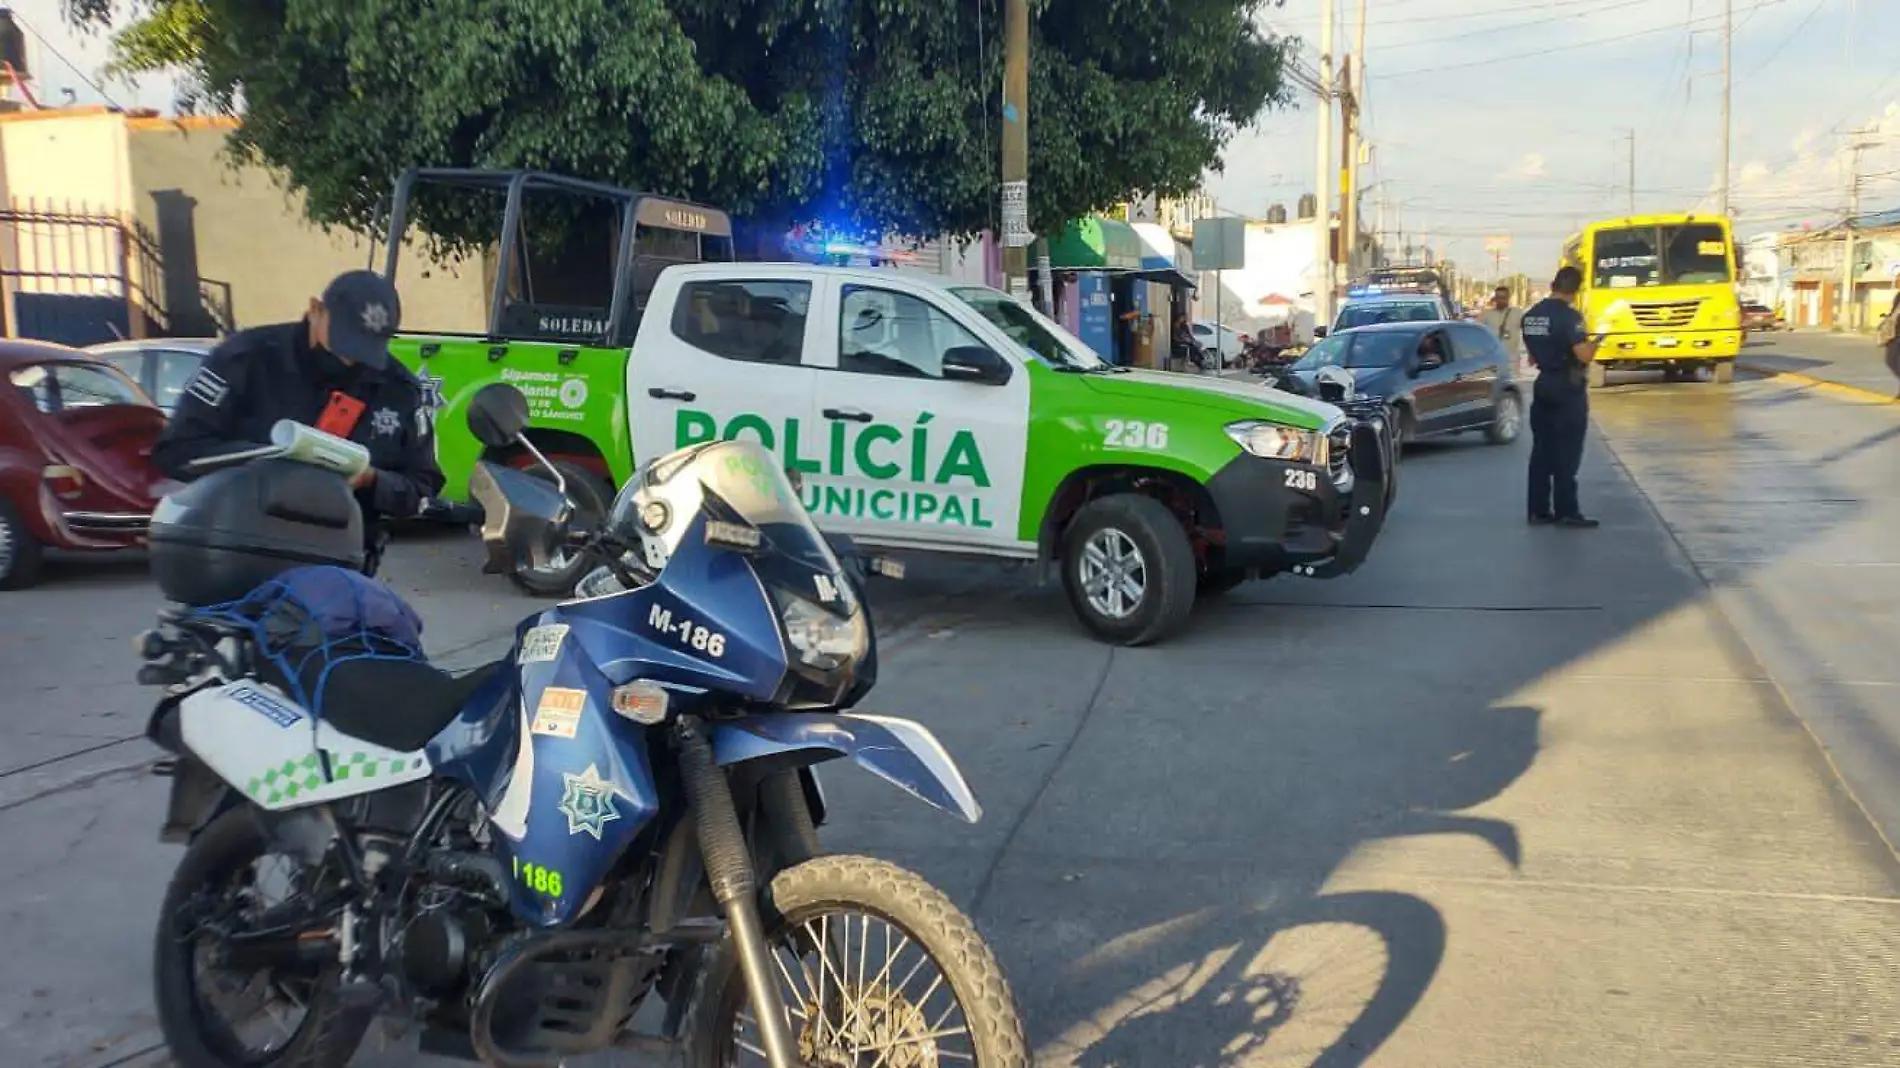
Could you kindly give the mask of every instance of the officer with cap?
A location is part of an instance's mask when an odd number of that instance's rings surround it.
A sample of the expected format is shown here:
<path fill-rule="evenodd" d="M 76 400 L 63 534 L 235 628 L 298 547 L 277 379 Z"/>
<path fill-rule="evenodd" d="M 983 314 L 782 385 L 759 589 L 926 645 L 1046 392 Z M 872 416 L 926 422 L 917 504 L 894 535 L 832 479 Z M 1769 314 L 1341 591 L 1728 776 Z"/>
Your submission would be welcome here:
<path fill-rule="evenodd" d="M 202 473 L 189 466 L 196 460 L 267 444 L 276 421 L 288 419 L 366 446 L 372 466 L 352 482 L 365 516 L 369 552 L 364 572 L 374 574 L 387 541 L 386 520 L 415 516 L 425 501 L 440 492 L 444 481 L 435 461 L 432 419 L 415 376 L 389 356 L 388 346 L 400 323 L 400 300 L 391 282 L 373 271 L 353 270 L 337 276 L 297 322 L 249 328 L 225 339 L 211 353 L 180 396 L 171 421 L 154 450 L 152 460 L 167 475 L 186 482 Z"/>
<path fill-rule="evenodd" d="M 1534 382 L 1530 421 L 1534 441 L 1529 466 L 1528 520 L 1532 525 L 1555 524 L 1563 527 L 1594 529 L 1600 521 L 1584 516 L 1579 507 L 1577 477 L 1585 446 L 1589 418 L 1587 366 L 1594 361 L 1602 336 L 1590 336 L 1583 317 L 1575 308 L 1583 277 L 1574 266 L 1561 267 L 1550 285 L 1551 295 L 1525 311 L 1521 321 L 1523 342 L 1539 372 Z"/>

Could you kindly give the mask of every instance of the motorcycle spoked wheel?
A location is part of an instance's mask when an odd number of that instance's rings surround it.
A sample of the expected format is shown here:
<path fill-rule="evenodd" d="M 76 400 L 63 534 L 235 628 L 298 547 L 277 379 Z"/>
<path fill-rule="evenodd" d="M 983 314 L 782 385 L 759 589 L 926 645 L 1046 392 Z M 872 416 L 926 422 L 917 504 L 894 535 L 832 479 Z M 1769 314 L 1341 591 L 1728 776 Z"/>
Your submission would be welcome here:
<path fill-rule="evenodd" d="M 215 973 L 216 945 L 194 916 L 211 896 L 218 902 L 207 911 L 227 913 L 239 910 L 218 907 L 258 895 L 257 863 L 276 857 L 254 813 L 240 807 L 220 815 L 189 845 L 166 891 L 161 908 L 154 953 L 155 996 L 159 1021 L 170 1052 L 181 1068 L 342 1068 L 351 1060 L 371 1020 L 367 1015 L 345 1013 L 335 997 L 341 965 L 331 963 L 309 976 L 247 975 L 234 989 L 249 996 L 263 995 L 259 1010 L 266 1012 L 277 1002 L 287 1002 L 302 1013 L 293 1025 L 269 1019 L 279 1037 L 258 1048 L 240 1035 L 233 1021 L 206 1004 L 206 987 L 217 978 L 228 993 L 236 976 Z M 290 883 L 307 883 L 316 873 L 305 870 Z"/>
<path fill-rule="evenodd" d="M 942 893 L 910 871 L 870 857 L 836 855 L 817 858 L 779 872 L 760 899 L 767 943 L 773 947 L 780 989 L 800 1058 L 814 1068 L 849 1068 L 874 1062 L 893 1068 L 973 1065 L 977 1068 L 1028 1068 L 1030 1060 L 1019 1009 L 999 964 L 972 924 Z M 744 980 L 728 937 L 709 958 L 699 977 L 685 1043 L 685 1068 L 727 1068 L 766 1064 Z"/>

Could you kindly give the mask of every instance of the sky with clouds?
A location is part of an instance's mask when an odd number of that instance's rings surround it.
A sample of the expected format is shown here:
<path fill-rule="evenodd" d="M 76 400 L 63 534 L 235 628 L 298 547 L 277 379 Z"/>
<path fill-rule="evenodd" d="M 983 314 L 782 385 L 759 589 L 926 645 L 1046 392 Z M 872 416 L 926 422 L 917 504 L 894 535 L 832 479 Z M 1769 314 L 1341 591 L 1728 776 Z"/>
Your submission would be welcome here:
<path fill-rule="evenodd" d="M 1635 131 L 1637 211 L 1712 210 L 1720 159 L 1723 0 L 1366 0 L 1367 130 L 1375 148 L 1365 206 L 1370 227 L 1380 193 L 1388 199 L 1387 223 L 1473 270 L 1490 271 L 1487 236 L 1511 236 L 1506 269 L 1542 276 L 1554 268 L 1559 242 L 1583 220 L 1623 213 L 1629 206 L 1629 131 Z M 1849 132 L 1863 127 L 1873 131 L 1862 159 L 1864 211 L 1900 207 L 1900 3 L 1895 0 L 1734 0 L 1732 203 L 1742 234 L 1838 220 L 1847 205 Z M 1221 209 L 1258 216 L 1273 202 L 1293 206 L 1315 184 L 1315 98 L 1301 93 L 1290 110 L 1275 111 L 1229 146 L 1225 171 L 1207 183 Z M 1260 18 L 1283 35 L 1302 38 L 1306 65 L 1317 70 L 1320 0 L 1287 0 Z M 1336 52 L 1351 51 L 1359 0 L 1337 0 Z"/>
<path fill-rule="evenodd" d="M 1365 205 L 1370 226 L 1381 194 L 1386 199 L 1386 227 L 1478 271 L 1489 266 L 1486 237 L 1511 237 L 1506 268 L 1542 275 L 1553 268 L 1559 241 L 1582 220 L 1624 212 L 1628 206 L 1628 131 L 1635 135 L 1638 211 L 1710 209 L 1719 163 L 1722 0 L 1366 0 L 1367 130 L 1374 146 Z M 1862 160 L 1864 211 L 1900 207 L 1900 63 L 1892 53 L 1900 32 L 1898 0 L 1730 0 L 1734 9 L 1733 203 L 1742 233 L 1834 221 L 1845 210 L 1849 133 L 1870 130 Z M 1303 94 L 1235 140 L 1208 189 L 1227 212 L 1259 216 L 1274 202 L 1292 209 L 1315 182 L 1315 99 Z M 147 76 L 134 85 L 100 78 L 108 47 L 103 36 L 75 34 L 59 19 L 59 0 L 20 0 L 12 5 L 28 32 L 44 101 L 111 102 L 168 109 L 175 90 L 169 78 Z M 1285 36 L 1302 38 L 1305 62 L 1315 70 L 1321 0 L 1286 0 L 1263 8 L 1262 21 Z M 1360 0 L 1337 0 L 1337 52 L 1350 51 Z"/>

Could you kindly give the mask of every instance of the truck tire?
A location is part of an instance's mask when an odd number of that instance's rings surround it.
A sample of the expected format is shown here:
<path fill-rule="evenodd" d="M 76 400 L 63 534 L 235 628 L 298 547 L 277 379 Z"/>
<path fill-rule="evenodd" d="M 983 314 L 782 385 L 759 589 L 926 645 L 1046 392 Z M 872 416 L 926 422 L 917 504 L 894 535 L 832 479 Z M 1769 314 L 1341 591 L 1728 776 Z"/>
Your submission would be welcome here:
<path fill-rule="evenodd" d="M 4 497 L 0 497 L 0 590 L 15 590 L 30 587 L 38 581 L 43 559 L 42 548 L 18 512 Z"/>
<path fill-rule="evenodd" d="M 1076 617 L 1099 638 L 1117 645 L 1136 646 L 1153 643 L 1182 627 L 1192 610 L 1197 586 L 1195 556 L 1184 529 L 1171 510 L 1152 498 L 1123 492 L 1093 500 L 1078 510 L 1065 535 L 1062 568 L 1065 590 Z"/>
<path fill-rule="evenodd" d="M 1595 389 L 1604 388 L 1607 384 L 1607 367 L 1599 362 L 1591 362 L 1588 366 L 1587 377 L 1588 388 Z"/>
<path fill-rule="evenodd" d="M 1714 365 L 1712 373 L 1712 381 L 1717 384 L 1729 384 L 1733 382 L 1735 366 L 1734 361 L 1722 361 Z"/>
<path fill-rule="evenodd" d="M 561 474 L 574 509 L 573 528 L 583 530 L 594 529 L 605 520 L 612 506 L 614 491 L 606 479 L 571 461 L 557 459 L 550 462 Z M 538 569 L 523 567 L 511 573 L 510 578 L 523 591 L 538 597 L 568 598 L 592 562 L 583 554 L 572 552 L 563 566 Z M 546 470 L 537 465 L 526 469 L 527 474 L 551 482 L 555 480 Z"/>

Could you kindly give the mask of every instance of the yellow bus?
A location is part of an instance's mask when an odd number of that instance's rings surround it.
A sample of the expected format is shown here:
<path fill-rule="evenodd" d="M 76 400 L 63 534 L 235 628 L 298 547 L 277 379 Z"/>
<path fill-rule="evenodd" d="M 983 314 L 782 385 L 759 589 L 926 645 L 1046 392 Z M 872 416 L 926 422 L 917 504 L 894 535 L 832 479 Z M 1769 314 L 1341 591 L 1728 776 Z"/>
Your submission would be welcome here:
<path fill-rule="evenodd" d="M 1702 367 L 1711 368 L 1715 382 L 1729 382 L 1743 342 L 1740 305 L 1736 289 L 1740 260 L 1728 219 L 1713 215 L 1665 214 L 1622 217 L 1591 223 L 1565 241 L 1563 263 L 1577 268 L 1584 278 L 1578 306 L 1591 333 L 1606 335 L 1589 374 L 1591 387 L 1602 387 L 1610 369 L 1662 369 L 1671 381 L 1699 379 Z"/>

